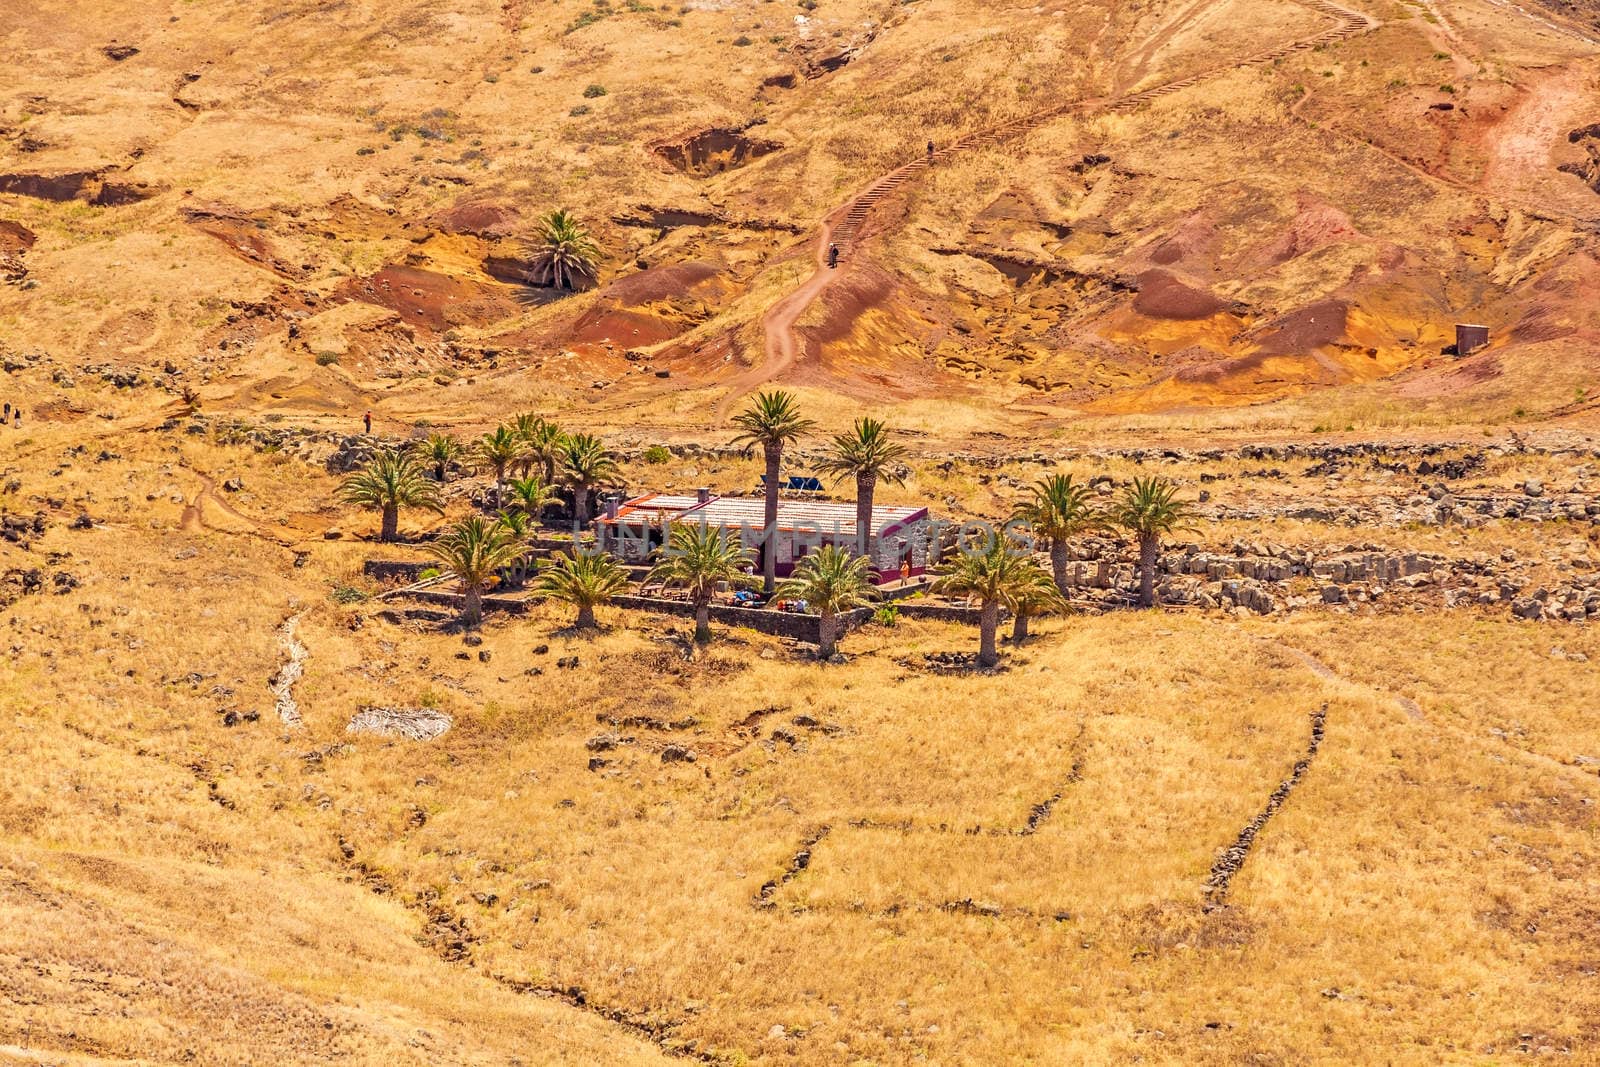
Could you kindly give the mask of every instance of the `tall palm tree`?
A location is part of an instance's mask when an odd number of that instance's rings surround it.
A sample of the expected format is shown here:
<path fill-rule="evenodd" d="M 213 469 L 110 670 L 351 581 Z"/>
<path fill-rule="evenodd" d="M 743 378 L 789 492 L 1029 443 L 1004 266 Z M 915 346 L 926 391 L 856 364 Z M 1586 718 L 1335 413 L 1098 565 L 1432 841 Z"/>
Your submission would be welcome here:
<path fill-rule="evenodd" d="M 543 478 L 546 483 L 554 486 L 566 445 L 567 436 L 558 425 L 549 420 L 541 419 L 523 435 L 529 456 L 536 462 L 542 465 Z"/>
<path fill-rule="evenodd" d="M 477 515 L 472 515 L 449 527 L 427 550 L 440 563 L 443 574 L 459 581 L 463 598 L 461 621 L 468 627 L 478 626 L 482 618 L 482 600 L 488 581 L 499 572 L 514 563 L 524 548 L 502 523 L 488 521 Z"/>
<path fill-rule="evenodd" d="M 433 463 L 436 481 L 443 483 L 446 479 L 449 465 L 460 457 L 463 451 L 463 446 L 454 436 L 441 433 L 433 433 L 424 442 L 422 451 L 424 456 Z"/>
<path fill-rule="evenodd" d="M 1018 507 L 1015 518 L 1028 525 L 1033 536 L 1047 541 L 1053 577 L 1059 591 L 1065 596 L 1068 591 L 1067 573 L 1071 540 L 1104 527 L 1104 520 L 1092 503 L 1091 492 L 1087 486 L 1075 482 L 1070 474 L 1053 474 L 1043 478 L 1030 489 L 1031 497 Z"/>
<path fill-rule="evenodd" d="M 339 494 L 344 503 L 381 510 L 380 541 L 391 542 L 397 539 L 400 508 L 423 507 L 437 511 L 441 510 L 438 486 L 426 477 L 423 467 L 411 452 L 386 448 L 376 452 L 362 469 L 349 475 L 342 483 Z"/>
<path fill-rule="evenodd" d="M 1156 566 L 1162 537 L 1185 528 L 1192 514 L 1188 503 L 1176 499 L 1177 486 L 1169 480 L 1158 477 L 1136 479 L 1127 487 L 1112 509 L 1110 517 L 1115 524 L 1125 529 L 1137 539 L 1139 554 L 1141 607 L 1152 607 L 1155 603 L 1154 583 Z"/>
<path fill-rule="evenodd" d="M 747 457 L 759 446 L 765 461 L 765 499 L 762 562 L 764 594 L 772 595 L 776 585 L 776 556 L 778 499 L 778 481 L 784 448 L 810 430 L 814 424 L 800 415 L 794 396 L 786 391 L 772 390 L 758 393 L 750 405 L 732 420 L 741 431 L 733 444 L 742 445 Z"/>
<path fill-rule="evenodd" d="M 523 412 L 514 416 L 507 425 L 523 444 L 523 448 L 515 464 L 515 469 L 519 476 L 526 476 L 531 470 L 536 458 L 531 454 L 530 441 L 544 420 L 539 416 L 531 412 Z"/>
<path fill-rule="evenodd" d="M 739 585 L 746 581 L 744 570 L 750 558 L 738 537 L 721 528 L 702 523 L 684 522 L 672 526 L 668 544 L 657 551 L 659 561 L 647 576 L 647 583 L 658 582 L 665 587 L 685 589 L 694 608 L 696 625 L 695 640 L 701 646 L 710 642 L 709 607 L 719 584 Z"/>
<path fill-rule="evenodd" d="M 564 209 L 550 212 L 540 219 L 538 236 L 527 246 L 531 262 L 529 277 L 532 284 L 574 290 L 598 278 L 597 261 L 601 254 L 600 246 L 572 213 Z"/>
<path fill-rule="evenodd" d="M 489 464 L 495 475 L 497 505 L 504 501 L 506 476 L 507 472 L 518 460 L 525 446 L 510 427 L 502 425 L 478 440 L 476 447 L 478 454 Z"/>
<path fill-rule="evenodd" d="M 907 454 L 905 447 L 890 440 L 886 424 L 869 416 L 856 419 L 852 431 L 835 435 L 820 466 L 822 471 L 839 479 L 853 477 L 856 483 L 857 551 L 864 556 L 868 553 L 872 534 L 872 512 L 875 490 L 879 480 L 904 485 L 905 478 L 900 469 Z"/>
<path fill-rule="evenodd" d="M 1029 621 L 1035 616 L 1048 612 L 1066 610 L 1066 600 L 1051 574 L 1030 560 L 1010 598 L 1010 605 L 1014 618 L 1012 637 L 1012 647 L 1020 647 L 1029 637 Z"/>
<path fill-rule="evenodd" d="M 1000 610 L 1013 604 L 1014 599 L 1029 580 L 1029 567 L 1037 571 L 1029 556 L 1000 536 L 990 536 L 984 546 L 965 549 L 950 562 L 940 568 L 932 590 L 945 595 L 978 599 L 980 606 L 980 641 L 979 666 L 986 669 L 998 665 L 996 636 Z"/>
<path fill-rule="evenodd" d="M 536 520 L 546 506 L 555 500 L 555 493 L 552 487 L 535 474 L 524 478 L 510 480 L 509 484 L 511 499 L 511 506 L 531 520 Z"/>
<path fill-rule="evenodd" d="M 791 576 L 778 586 L 778 594 L 786 599 L 802 600 L 819 615 L 819 658 L 826 660 L 834 655 L 837 641 L 837 615 L 865 605 L 877 594 L 869 575 L 870 560 L 833 545 L 826 545 L 802 559 Z"/>
<path fill-rule="evenodd" d="M 625 590 L 628 584 L 627 574 L 614 557 L 607 553 L 576 551 L 572 554 L 557 552 L 543 567 L 536 584 L 537 589 L 552 599 L 569 604 L 577 609 L 576 628 L 582 630 L 598 628 L 594 610 Z"/>
<path fill-rule="evenodd" d="M 575 496 L 575 515 L 577 524 L 581 529 L 589 523 L 589 497 L 593 488 L 614 481 L 621 470 L 615 458 L 599 438 L 587 433 L 568 436 L 562 456 L 563 478 L 573 489 Z"/>

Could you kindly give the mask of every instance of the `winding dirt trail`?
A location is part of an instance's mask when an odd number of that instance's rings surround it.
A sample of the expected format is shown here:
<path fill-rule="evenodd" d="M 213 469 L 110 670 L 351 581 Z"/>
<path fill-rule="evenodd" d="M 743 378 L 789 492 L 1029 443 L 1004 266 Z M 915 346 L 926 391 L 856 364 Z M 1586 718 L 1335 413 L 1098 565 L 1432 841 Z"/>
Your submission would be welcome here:
<path fill-rule="evenodd" d="M 809 357 L 794 328 L 800 318 L 825 290 L 850 273 L 862 229 L 874 209 L 885 199 L 937 163 L 974 150 L 999 146 L 1065 116 L 1129 112 L 1144 104 L 1229 72 L 1267 64 L 1290 54 L 1329 45 L 1368 32 L 1382 24 L 1379 19 L 1326 0 L 1294 0 L 1302 6 L 1334 20 L 1334 25 L 1294 42 L 1147 89 L 1110 98 L 1091 98 L 1064 102 L 972 134 L 884 174 L 824 219 L 814 245 L 815 270 L 803 283 L 773 304 L 762 318 L 765 352 L 763 362 L 736 378 L 716 409 L 721 418 L 738 398 L 768 382 L 804 369 Z M 1135 70 L 1130 77 L 1139 78 L 1164 41 L 1200 14 L 1204 4 L 1196 2 L 1134 54 Z M 840 250 L 838 267 L 828 267 L 828 248 L 834 243 Z"/>

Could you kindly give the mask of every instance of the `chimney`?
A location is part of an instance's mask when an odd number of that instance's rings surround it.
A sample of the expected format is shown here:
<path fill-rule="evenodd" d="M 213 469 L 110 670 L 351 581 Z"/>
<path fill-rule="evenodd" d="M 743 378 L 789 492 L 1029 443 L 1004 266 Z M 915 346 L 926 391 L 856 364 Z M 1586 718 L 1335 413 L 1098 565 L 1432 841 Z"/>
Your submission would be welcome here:
<path fill-rule="evenodd" d="M 605 517 L 609 520 L 617 520 L 621 501 L 620 496 L 612 495 L 606 499 L 605 510 Z"/>
<path fill-rule="evenodd" d="M 701 487 L 696 489 L 697 505 L 703 505 L 709 503 L 711 499 L 711 490 L 706 487 Z"/>

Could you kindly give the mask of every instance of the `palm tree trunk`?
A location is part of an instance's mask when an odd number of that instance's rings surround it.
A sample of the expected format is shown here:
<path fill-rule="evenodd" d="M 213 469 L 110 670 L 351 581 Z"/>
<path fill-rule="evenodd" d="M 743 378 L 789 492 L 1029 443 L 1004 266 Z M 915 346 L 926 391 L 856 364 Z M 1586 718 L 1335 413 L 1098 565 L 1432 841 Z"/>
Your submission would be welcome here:
<path fill-rule="evenodd" d="M 443 483 L 446 481 L 446 461 L 439 461 L 435 463 L 436 481 Z"/>
<path fill-rule="evenodd" d="M 836 653 L 836 638 L 835 634 L 836 620 L 835 613 L 831 611 L 823 611 L 820 615 L 818 622 L 819 644 L 819 658 L 825 660 L 830 658 Z"/>
<path fill-rule="evenodd" d="M 1155 606 L 1154 582 L 1159 545 L 1159 538 L 1153 534 L 1142 534 L 1139 539 L 1141 582 L 1140 602 L 1143 607 L 1147 608 Z"/>
<path fill-rule="evenodd" d="M 579 482 L 575 487 L 575 512 L 577 525 L 580 530 L 587 526 L 589 518 L 589 500 L 590 486 L 586 483 Z"/>
<path fill-rule="evenodd" d="M 709 601 L 700 601 L 695 604 L 695 620 L 696 624 L 695 637 L 695 643 L 702 645 L 709 644 L 712 636 L 710 626 Z"/>
<path fill-rule="evenodd" d="M 398 525 L 399 509 L 397 505 L 391 503 L 383 506 L 382 511 L 380 535 L 380 542 L 391 542 L 397 540 L 398 534 Z"/>
<path fill-rule="evenodd" d="M 462 621 L 468 628 L 477 627 L 482 621 L 482 588 L 474 583 L 465 583 L 463 590 L 463 598 Z"/>
<path fill-rule="evenodd" d="M 1019 647 L 1029 638 L 1029 623 L 1030 617 L 1028 613 L 1020 611 L 1015 614 L 1012 637 L 1012 647 Z"/>
<path fill-rule="evenodd" d="M 978 661 L 980 668 L 989 669 L 999 665 L 996 637 L 999 618 L 999 602 L 992 600 L 987 600 L 982 603 L 980 611 L 980 651 Z"/>
<path fill-rule="evenodd" d="M 589 604 L 581 604 L 578 608 L 578 613 L 576 623 L 576 628 L 582 630 L 589 630 L 598 628 L 593 605 Z"/>
<path fill-rule="evenodd" d="M 1068 595 L 1068 582 L 1067 573 L 1069 561 L 1069 547 L 1066 541 L 1058 538 L 1051 541 L 1049 548 L 1053 577 L 1055 583 L 1059 591 L 1064 595 Z"/>
<path fill-rule="evenodd" d="M 858 533 L 857 542 L 857 549 L 860 555 L 868 555 L 873 533 L 871 517 L 875 492 L 876 475 L 864 473 L 857 476 L 856 520 Z"/>
<path fill-rule="evenodd" d="M 782 444 L 770 444 L 765 447 L 766 474 L 763 541 L 763 594 L 769 597 L 774 593 L 776 585 L 776 566 L 778 499 L 778 481 L 782 455 Z"/>

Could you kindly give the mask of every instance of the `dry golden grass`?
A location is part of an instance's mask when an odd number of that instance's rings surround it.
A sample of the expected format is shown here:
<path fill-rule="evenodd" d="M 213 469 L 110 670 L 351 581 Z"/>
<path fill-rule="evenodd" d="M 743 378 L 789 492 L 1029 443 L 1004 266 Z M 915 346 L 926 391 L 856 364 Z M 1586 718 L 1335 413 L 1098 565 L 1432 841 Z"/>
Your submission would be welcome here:
<path fill-rule="evenodd" d="M 558 1002 L 513 993 L 516 983 L 567 988 L 732 1062 L 1066 1062 L 1088 1060 L 1468 1060 L 1542 1045 L 1595 1055 L 1589 919 L 1595 776 L 1573 759 L 1600 754 L 1589 706 L 1598 644 L 1585 628 L 1522 625 L 1472 612 L 1363 618 L 1307 613 L 1278 621 L 1125 614 L 1051 622 L 994 677 L 933 676 L 919 667 L 923 653 L 971 647 L 969 631 L 921 622 L 851 634 L 848 665 L 819 667 L 766 637 L 726 632 L 705 661 L 689 664 L 663 632 L 683 625 L 610 610 L 603 636 L 574 639 L 563 611 L 489 623 L 484 663 L 455 636 L 384 623 L 372 603 L 342 606 L 328 597 L 373 549 L 299 533 L 305 566 L 267 536 L 310 518 L 362 529 L 325 505 L 332 480 L 293 461 L 183 436 L 166 452 L 133 436 L 118 444 L 149 458 L 68 467 L 52 489 L 115 522 L 92 532 L 52 529 L 41 551 L 66 551 L 83 587 L 16 603 L 4 706 L 5 951 L 15 963 L 4 1042 L 20 1056 L 462 1062 L 614 1061 L 657 1055 L 638 1033 Z M 1204 911 L 1202 887 L 1218 849 L 1231 843 L 1308 746 L 1310 712 L 1328 705 L 1327 737 L 1304 779 L 1259 839 L 1222 910 Z M 451 732 L 425 745 L 345 734 L 345 722 L 360 704 L 433 705 L 455 718 Z M 308 651 L 298 732 L 276 722 L 265 683 L 282 658 L 277 628 L 293 612 Z M 244 521 L 202 504 L 208 530 L 175 531 L 200 472 L 245 480 L 228 501 Z M 25 460 L 31 486 L 73 428 L 42 427 Z M 465 919 L 467 964 L 440 958 L 439 915 Z M 1551 536 L 1496 527 L 1473 533 L 1487 549 Z M 756 902 L 810 840 L 810 864 Z M 689 725 L 663 730 L 596 721 L 638 715 Z M 222 707 L 261 712 L 261 720 L 224 728 Z M 1017 835 L 1036 805 L 1060 794 L 1031 835 Z M 585 748 L 601 732 L 634 739 L 604 753 Z M 661 762 L 669 742 L 695 750 L 694 764 Z M 1448 535 L 1396 530 L 1397 545 Z M 1492 468 L 1486 480 L 1515 480 L 1525 469 Z"/>
<path fill-rule="evenodd" d="M 0 566 L 75 575 L 78 587 L 19 598 L 0 619 L 0 1060 L 23 1062 L 649 1063 L 690 1054 L 727 1064 L 1497 1062 L 1533 1053 L 1600 1061 L 1594 804 L 1600 795 L 1594 629 L 1408 604 L 1252 618 L 1182 610 L 1045 620 L 995 675 L 932 674 L 924 657 L 975 646 L 971 630 L 921 620 L 851 632 L 843 664 L 819 665 L 786 642 L 724 627 L 706 657 L 685 658 L 685 622 L 602 608 L 603 633 L 575 636 L 564 609 L 489 619 L 480 648 L 433 624 L 387 619 L 361 563 L 420 551 L 370 543 L 376 519 L 339 506 L 321 461 L 250 449 L 227 423 L 348 433 L 370 407 L 386 436 L 443 427 L 467 439 L 530 407 L 624 447 L 727 443 L 725 380 L 761 361 L 760 316 L 811 272 L 810 227 L 884 171 L 938 143 L 1056 102 L 1152 86 L 1303 35 L 1323 18 L 1280 0 L 1146 6 L 823 0 L 812 10 L 751 0 L 663 5 L 414 0 L 287 6 L 266 23 L 255 0 L 179 5 L 171 12 L 57 1 L 0 12 L 0 55 L 18 75 L 0 95 L 0 172 L 117 166 L 165 191 L 116 210 L 4 196 L 3 213 L 40 236 L 26 258 L 38 288 L 0 288 L 5 343 L 50 354 L 3 384 L 30 409 L 25 429 L 0 428 L 0 508 L 52 521 L 31 552 L 0 541 Z M 930 503 L 941 517 L 1001 519 L 1040 474 L 1174 477 L 1185 497 L 1236 510 L 1404 503 L 1432 480 L 1354 462 L 1331 481 L 1297 461 L 1233 459 L 1242 442 L 1447 442 L 1454 457 L 1529 436 L 1592 450 L 1591 279 L 1581 241 L 1587 200 L 1535 167 L 1487 190 L 1479 178 L 1507 165 L 1492 117 L 1412 163 L 1441 69 L 1460 81 L 1460 115 L 1512 115 L 1559 89 L 1575 116 L 1595 66 L 1586 49 L 1507 8 L 1376 4 L 1384 29 L 1344 45 L 1202 82 L 1130 114 L 1061 118 L 1016 143 L 943 162 L 875 215 L 862 252 L 888 272 L 894 299 L 861 312 L 798 396 L 820 431 L 790 456 L 795 473 L 866 408 L 849 375 L 871 369 L 872 410 L 909 434 L 910 481 L 879 488 L 882 503 Z M 682 345 L 729 343 L 663 381 L 615 351 L 572 352 L 563 330 L 604 301 L 593 295 L 453 327 L 451 340 L 505 349 L 500 366 L 453 361 L 381 311 L 327 299 L 383 265 L 404 263 L 489 287 L 481 238 L 437 232 L 435 213 L 479 198 L 531 214 L 566 204 L 602 231 L 611 276 L 704 258 L 726 265 L 726 290 Z M 1560 583 L 1598 559 L 1592 525 L 1493 522 L 1478 529 L 1234 517 L 1179 536 L 1225 552 L 1233 541 L 1529 559 L 1532 580 Z M 1190 345 L 1230 348 L 1241 329 L 1391 271 L 1353 316 L 1359 374 L 1329 389 L 1257 380 L 1149 388 Z M 1210 251 L 1183 269 L 1258 319 L 1158 320 L 1102 311 L 1109 279 L 1148 268 L 1156 244 L 1181 230 Z M 1520 341 L 1493 378 L 1470 382 L 1435 354 L 1449 320 L 1480 293 L 1503 338 L 1532 291 L 1561 295 L 1554 340 Z M 651 141 L 752 121 L 788 149 L 706 181 L 650 156 Z M 1470 493 L 1594 483 L 1592 458 L 1507 450 L 1455 484 Z M 701 454 L 624 466 L 629 488 L 749 492 L 757 460 Z M 1206 908 L 1211 869 L 1309 749 L 1312 713 L 1326 706 L 1326 736 L 1294 791 L 1261 831 L 1221 906 Z M 244 213 L 294 278 L 249 263 L 178 210 L 215 204 Z M 625 226 L 604 220 L 645 203 L 790 223 L 806 232 Z M 367 704 L 438 709 L 454 727 L 424 744 L 346 732 Z M 298 729 L 277 719 L 271 689 L 288 618 L 307 651 Z M 955 247 L 1058 262 L 1083 277 L 1024 286 Z M 851 63 L 789 91 L 760 83 L 849 46 Z M 301 326 L 228 322 L 250 301 L 302 307 Z M 1120 396 L 1097 409 L 1026 384 L 1028 374 Z M 1139 462 L 1122 448 L 1226 449 L 1225 459 Z M 117 390 L 88 368 L 105 362 L 171 381 Z M 210 433 L 164 429 L 194 387 Z M 924 373 L 962 335 L 973 372 Z M 1348 217 L 1350 233 L 1319 245 L 1327 208 Z M 813 305 L 800 325 L 828 326 L 843 303 Z M 1308 247 L 1278 258 L 1273 242 L 1304 228 Z M 142 50 L 119 65 L 100 52 L 113 38 Z M 1537 128 L 1563 139 L 1560 108 Z"/>

